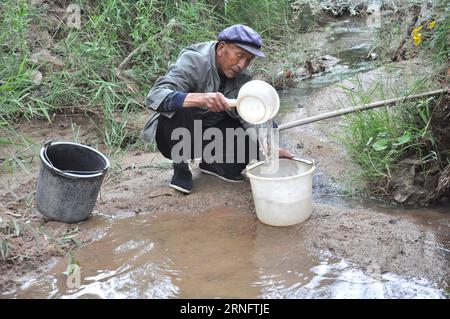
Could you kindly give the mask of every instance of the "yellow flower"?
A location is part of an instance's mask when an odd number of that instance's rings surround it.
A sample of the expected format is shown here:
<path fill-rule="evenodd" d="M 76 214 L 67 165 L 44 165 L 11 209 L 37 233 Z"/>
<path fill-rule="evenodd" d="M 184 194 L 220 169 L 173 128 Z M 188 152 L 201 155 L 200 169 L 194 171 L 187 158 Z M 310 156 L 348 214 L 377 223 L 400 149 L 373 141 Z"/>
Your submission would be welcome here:
<path fill-rule="evenodd" d="M 422 41 L 422 36 L 420 32 L 420 31 L 423 27 L 424 26 L 421 26 L 414 28 L 412 32 L 413 39 L 416 46 L 420 44 Z"/>
<path fill-rule="evenodd" d="M 430 30 L 434 28 L 436 24 L 436 21 L 435 20 L 431 22 L 428 24 L 428 29 Z"/>
<path fill-rule="evenodd" d="M 419 33 L 418 33 L 414 35 L 413 36 L 414 43 L 417 47 L 417 45 L 421 44 L 422 40 L 422 35 Z"/>
<path fill-rule="evenodd" d="M 424 27 L 422 25 L 413 29 L 413 35 L 418 34 L 419 34 L 420 30 Z"/>

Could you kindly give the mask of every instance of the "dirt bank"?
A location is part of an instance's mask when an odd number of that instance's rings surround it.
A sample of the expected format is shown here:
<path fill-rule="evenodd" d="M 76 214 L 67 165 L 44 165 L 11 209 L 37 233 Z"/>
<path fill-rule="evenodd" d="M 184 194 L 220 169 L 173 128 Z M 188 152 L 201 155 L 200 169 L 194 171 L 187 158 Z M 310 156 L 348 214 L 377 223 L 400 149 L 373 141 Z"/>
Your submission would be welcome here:
<path fill-rule="evenodd" d="M 347 258 L 363 269 L 381 273 L 388 272 L 429 279 L 443 287 L 447 286 L 448 272 L 442 241 L 433 227 L 427 224 L 418 223 L 410 216 L 396 216 L 371 209 L 355 209 L 335 207 L 315 202 L 311 219 L 305 223 L 285 229 L 304 239 L 306 246 L 312 254 L 322 251 L 327 251 L 336 256 Z M 106 181 L 93 214 L 115 219 L 128 218 L 139 215 L 157 215 L 175 211 L 182 215 L 202 217 L 205 212 L 220 207 L 231 207 L 252 218 L 253 222 L 260 223 L 256 219 L 249 183 L 233 184 L 223 182 L 211 176 L 199 173 L 196 163 L 192 165 L 194 180 L 194 192 L 190 195 L 186 196 L 166 187 L 171 175 L 170 164 L 157 153 L 146 153 L 139 150 L 124 155 L 117 163 L 122 167 L 121 171 L 113 170 Z M 19 287 L 24 278 L 37 277 L 50 266 L 47 260 L 52 256 L 62 255 L 54 248 L 42 253 L 34 252 L 35 248 L 31 246 L 25 251 L 15 251 L 19 254 L 27 254 L 31 257 L 24 263 L 18 263 L 13 260 L 7 263 L 1 262 L 0 290 L 4 293 L 10 292 Z M 47 222 L 37 212 L 35 206 L 32 204 L 26 208 L 15 208 L 9 204 L 8 211 L 30 217 L 54 233 L 74 227 L 78 229 L 76 238 L 80 241 L 82 246 L 101 239 L 107 231 L 109 225 L 92 218 L 72 226 L 56 222 Z M 24 196 L 33 194 L 36 177 L 31 174 L 27 183 L 14 189 L 15 194 Z M 11 195 L 2 193 L 2 202 Z"/>

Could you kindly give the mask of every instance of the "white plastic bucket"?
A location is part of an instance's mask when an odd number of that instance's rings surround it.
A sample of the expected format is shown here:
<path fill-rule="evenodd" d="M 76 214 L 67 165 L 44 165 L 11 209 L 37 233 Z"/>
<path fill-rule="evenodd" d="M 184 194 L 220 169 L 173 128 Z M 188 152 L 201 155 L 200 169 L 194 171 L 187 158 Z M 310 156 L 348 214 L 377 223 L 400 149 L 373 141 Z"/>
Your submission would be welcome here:
<path fill-rule="evenodd" d="M 306 220 L 311 216 L 312 210 L 312 177 L 315 170 L 314 162 L 295 158 L 293 159 L 279 159 L 279 171 L 274 174 L 264 174 L 261 166 L 263 162 L 256 163 L 248 166 L 246 170 L 246 174 L 250 180 L 253 197 L 257 216 L 260 221 L 271 226 L 287 226 L 297 224 Z"/>
<path fill-rule="evenodd" d="M 280 102 L 278 94 L 274 88 L 269 83 L 259 80 L 253 80 L 244 84 L 240 89 L 236 100 L 229 99 L 230 105 L 237 107 L 238 114 L 246 121 L 253 124 L 259 124 L 264 123 L 273 118 L 278 113 L 280 105 Z"/>

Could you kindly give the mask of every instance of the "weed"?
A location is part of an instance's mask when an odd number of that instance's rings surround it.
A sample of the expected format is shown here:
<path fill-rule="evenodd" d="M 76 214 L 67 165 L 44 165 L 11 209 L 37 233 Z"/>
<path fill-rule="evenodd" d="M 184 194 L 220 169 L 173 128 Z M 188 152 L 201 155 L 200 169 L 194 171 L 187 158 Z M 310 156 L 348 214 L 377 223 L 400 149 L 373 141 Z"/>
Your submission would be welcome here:
<path fill-rule="evenodd" d="M 79 29 L 69 27 L 63 17 L 55 26 L 45 21 L 48 7 L 32 6 L 29 1 L 4 0 L 1 5 L 0 16 L 0 64 L 7 67 L 0 69 L 1 84 L 0 89 L 0 117 L 10 123 L 17 117 L 33 118 L 38 117 L 51 121 L 53 112 L 77 109 L 95 114 L 103 128 L 103 138 L 108 147 L 119 148 L 132 144 L 138 140 L 136 131 L 130 128 L 128 114 L 143 108 L 142 97 L 146 95 L 154 80 L 166 70 L 170 62 L 174 60 L 182 48 L 193 43 L 214 39 L 219 30 L 233 23 L 245 23 L 260 31 L 266 39 L 280 37 L 289 27 L 291 7 L 288 0 L 243 1 L 226 1 L 223 6 L 211 6 L 208 1 L 185 1 L 109 0 L 97 2 L 79 0 L 74 2 L 82 8 L 81 25 Z M 40 32 L 49 34 L 52 42 L 50 62 L 37 60 L 31 57 L 42 48 L 39 36 Z M 34 80 L 33 73 L 42 75 L 41 81 Z M 53 60 L 58 60 L 59 67 L 52 67 Z M 254 19 L 256 11 L 259 19 Z"/>
<path fill-rule="evenodd" d="M 81 243 L 75 238 L 79 231 L 77 227 L 68 229 L 61 233 L 57 230 L 54 234 L 50 234 L 44 226 L 38 227 L 32 224 L 30 220 L 24 220 L 13 217 L 9 220 L 5 221 L 0 218 L 0 254 L 3 260 L 22 258 L 27 257 L 14 249 L 16 241 L 28 241 L 33 240 L 36 252 L 40 253 L 47 245 L 52 244 L 55 249 L 61 254 L 63 255 L 81 246 Z"/>
<path fill-rule="evenodd" d="M 395 165 L 404 158 L 413 154 L 421 163 L 424 168 L 426 163 L 438 162 L 436 140 L 431 130 L 430 123 L 433 115 L 430 107 L 435 101 L 434 97 L 418 100 L 401 102 L 394 106 L 354 113 L 345 117 L 346 121 L 344 128 L 344 136 L 340 138 L 349 153 L 362 169 L 362 176 L 370 182 L 380 183 L 389 182 Z M 378 82 L 366 89 L 358 85 L 356 90 L 347 89 L 354 104 L 369 103 L 374 96 L 384 96 L 385 92 L 382 84 Z M 407 90 L 406 95 L 422 90 L 427 83 L 419 79 Z"/>

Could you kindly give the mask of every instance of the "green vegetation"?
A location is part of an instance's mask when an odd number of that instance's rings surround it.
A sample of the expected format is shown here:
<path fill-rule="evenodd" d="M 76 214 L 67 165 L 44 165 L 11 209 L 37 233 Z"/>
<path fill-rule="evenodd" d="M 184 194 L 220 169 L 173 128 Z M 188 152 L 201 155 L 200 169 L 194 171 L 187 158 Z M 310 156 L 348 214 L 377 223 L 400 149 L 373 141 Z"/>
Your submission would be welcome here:
<path fill-rule="evenodd" d="M 144 109 L 143 99 L 155 79 L 165 71 L 169 63 L 175 59 L 181 48 L 196 42 L 214 39 L 219 30 L 232 23 L 245 23 L 261 31 L 265 37 L 280 37 L 288 28 L 289 0 L 256 1 L 156 1 L 140 0 L 74 1 L 81 9 L 80 28 L 70 26 L 68 22 L 72 13 L 66 12 L 65 1 L 47 2 L 34 6 L 27 0 L 4 0 L 0 5 L 0 102 L 0 130 L 7 136 L 5 129 L 18 118 L 41 118 L 51 122 L 53 113 L 85 113 L 95 118 L 106 145 L 110 148 L 119 148 L 136 142 L 140 128 L 133 127 L 133 123 L 129 123 L 129 113 Z M 2 144 L 11 142 L 2 138 Z M 257 11 L 259 19 L 253 19 Z"/>
<path fill-rule="evenodd" d="M 443 121 L 448 115 L 448 99 L 441 96 L 399 103 L 395 106 L 353 114 L 347 117 L 343 142 L 349 152 L 362 169 L 362 175 L 377 190 L 389 196 L 396 189 L 407 186 L 424 193 L 416 203 L 430 203 L 436 201 L 444 192 L 448 192 L 448 169 L 450 161 L 447 142 L 449 137 Z M 448 33 L 449 23 L 449 8 L 439 1 L 433 12 L 433 17 L 425 21 L 419 22 L 411 27 L 412 31 L 404 44 L 400 43 L 403 53 L 399 54 L 400 50 L 391 45 L 391 41 L 396 40 L 401 36 L 400 23 L 395 21 L 383 27 L 382 31 L 392 29 L 394 36 L 381 39 L 377 47 L 391 48 L 391 51 L 384 49 L 381 61 L 385 63 L 390 56 L 399 59 L 418 58 L 423 66 L 428 66 L 430 71 L 403 91 L 396 92 L 395 96 L 404 96 L 446 86 L 449 49 Z M 354 89 L 346 89 L 351 96 L 355 105 L 385 99 L 385 92 L 392 89 L 379 82 L 366 89 L 357 81 Z M 407 175 L 411 177 L 407 182 L 401 185 L 397 181 Z"/>
<path fill-rule="evenodd" d="M 81 29 L 68 28 L 64 17 L 60 17 L 59 23 L 53 25 L 45 21 L 44 12 L 48 14 L 53 10 L 66 8 L 56 6 L 49 8 L 47 4 L 34 8 L 26 1 L 8 0 L 2 3 L 1 31 L 0 38 L 1 47 L 0 64 L 7 67 L 0 69 L 1 87 L 0 102 L 3 106 L 0 112 L 2 122 L 9 122 L 18 117 L 32 118 L 41 117 L 51 121 L 51 113 L 56 111 L 63 112 L 73 109 L 95 115 L 103 121 L 99 129 L 103 132 L 105 144 L 110 147 L 123 146 L 137 138 L 126 129 L 128 112 L 142 108 L 142 99 L 151 84 L 152 79 L 166 68 L 168 61 L 173 59 L 181 47 L 193 41 L 205 40 L 213 36 L 218 25 L 215 17 L 211 15 L 211 7 L 200 2 L 172 1 L 155 2 L 143 1 L 124 1 L 114 0 L 98 2 L 77 1 L 83 10 L 81 17 Z M 128 63 L 126 70 L 117 70 L 122 62 L 135 48 L 139 49 Z M 34 80 L 34 75 L 39 71 L 43 80 Z M 48 49 L 48 54 L 38 54 L 42 48 Z"/>
<path fill-rule="evenodd" d="M 373 51 L 377 53 L 379 57 L 378 62 L 381 64 L 418 57 L 423 57 L 436 65 L 442 65 L 447 63 L 449 56 L 449 35 L 448 31 L 450 26 L 450 7 L 447 0 L 435 0 L 428 13 L 422 13 L 427 16 L 422 16 L 421 8 L 419 2 L 411 1 L 405 1 L 399 2 L 396 11 L 383 20 L 383 25 L 378 31 L 377 37 L 378 41 Z"/>
<path fill-rule="evenodd" d="M 436 11 L 441 13 L 440 15 L 426 25 L 428 39 L 427 37 L 424 41 L 424 47 L 428 52 L 425 53 L 430 57 L 431 61 L 438 65 L 447 66 L 448 60 L 450 56 L 449 34 L 450 26 L 450 6 L 447 1 L 443 0 L 439 0 L 437 6 Z"/>
<path fill-rule="evenodd" d="M 31 258 L 30 251 L 34 254 L 38 254 L 49 245 L 50 245 L 63 256 L 67 251 L 74 250 L 82 244 L 75 238 L 79 232 L 77 228 L 69 228 L 62 231 L 54 232 L 52 235 L 44 226 L 36 226 L 29 220 L 24 220 L 20 218 L 14 217 L 4 220 L 0 216 L 0 260 L 21 259 Z M 34 250 L 24 249 L 28 245 L 34 246 Z"/>
<path fill-rule="evenodd" d="M 437 160 L 436 141 L 431 130 L 430 124 L 432 116 L 431 105 L 436 103 L 436 98 L 432 97 L 426 99 L 403 102 L 393 106 L 362 112 L 357 112 L 346 117 L 345 135 L 342 140 L 347 149 L 354 159 L 363 169 L 363 175 L 370 181 L 380 181 L 384 183 L 392 177 L 393 166 L 407 155 L 413 153 L 424 163 Z M 385 98 L 381 87 L 378 83 L 366 89 L 359 85 L 353 90 L 345 88 L 354 99 L 355 104 L 359 101 L 366 103 L 374 102 L 373 97 L 379 97 L 380 101 Z M 426 89 L 423 81 L 407 93 L 412 94 L 422 92 Z"/>
<path fill-rule="evenodd" d="M 291 12 L 290 1 L 286 0 L 252 0 L 248 1 L 232 1 L 224 2 L 223 15 L 231 24 L 236 23 L 246 24 L 251 26 L 262 33 L 268 38 L 279 38 L 291 27 L 290 18 Z"/>

